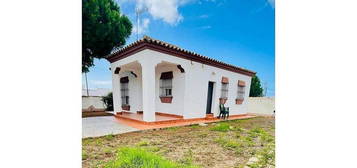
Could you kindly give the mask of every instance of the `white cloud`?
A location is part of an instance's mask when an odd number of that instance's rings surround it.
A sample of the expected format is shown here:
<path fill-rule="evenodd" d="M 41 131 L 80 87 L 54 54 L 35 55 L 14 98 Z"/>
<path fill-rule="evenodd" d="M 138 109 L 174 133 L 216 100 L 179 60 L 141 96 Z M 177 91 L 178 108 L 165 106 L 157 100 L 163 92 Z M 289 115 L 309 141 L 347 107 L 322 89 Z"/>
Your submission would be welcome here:
<path fill-rule="evenodd" d="M 186 4 L 192 0 L 137 0 L 137 8 L 142 9 L 146 9 L 149 14 L 155 19 L 160 19 L 167 23 L 171 25 L 176 25 L 181 21 L 183 20 L 183 16 L 179 13 L 178 8 L 181 6 Z"/>
<path fill-rule="evenodd" d="M 139 20 L 139 28 L 137 28 L 137 24 L 135 23 L 133 27 L 133 33 L 137 33 L 137 29 L 138 30 L 138 34 L 142 34 L 148 31 L 150 20 L 151 19 L 145 18 L 141 20 Z"/>
<path fill-rule="evenodd" d="M 275 8 L 275 0 L 267 0 L 269 4 L 270 4 L 272 8 Z"/>

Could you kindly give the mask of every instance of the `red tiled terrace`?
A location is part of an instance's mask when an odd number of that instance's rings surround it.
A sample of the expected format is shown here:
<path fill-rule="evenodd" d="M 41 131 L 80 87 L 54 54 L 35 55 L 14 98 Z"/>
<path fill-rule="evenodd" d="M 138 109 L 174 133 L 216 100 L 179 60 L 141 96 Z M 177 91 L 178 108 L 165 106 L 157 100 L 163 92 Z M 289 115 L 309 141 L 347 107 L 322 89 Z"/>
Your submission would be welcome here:
<path fill-rule="evenodd" d="M 223 119 L 219 119 L 212 116 L 214 115 L 208 115 L 204 118 L 184 119 L 183 120 L 183 116 L 174 115 L 163 113 L 156 113 L 155 116 L 156 121 L 152 122 L 145 122 L 143 119 L 143 112 L 139 113 L 120 112 L 115 115 L 115 118 L 116 116 L 118 122 L 123 124 L 128 125 L 141 130 L 149 129 L 162 128 L 180 126 L 191 125 L 201 123 L 208 123 L 212 122 L 223 121 Z M 242 114 L 244 115 L 232 115 L 226 120 L 230 120 L 243 119 L 256 117 L 252 115 Z"/>

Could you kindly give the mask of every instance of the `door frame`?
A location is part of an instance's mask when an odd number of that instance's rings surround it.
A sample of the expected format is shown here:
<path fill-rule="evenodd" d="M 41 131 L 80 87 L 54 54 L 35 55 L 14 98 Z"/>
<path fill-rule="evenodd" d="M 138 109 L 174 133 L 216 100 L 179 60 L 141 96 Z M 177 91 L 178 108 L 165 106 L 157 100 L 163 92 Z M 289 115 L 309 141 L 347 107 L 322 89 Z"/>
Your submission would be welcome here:
<path fill-rule="evenodd" d="M 206 106 L 206 114 L 213 114 L 212 111 L 212 107 L 214 106 L 213 103 L 215 87 L 215 82 L 211 81 L 208 81 L 207 97 Z M 212 85 L 210 88 L 210 84 Z M 210 91 L 211 89 L 211 93 L 210 95 Z"/>

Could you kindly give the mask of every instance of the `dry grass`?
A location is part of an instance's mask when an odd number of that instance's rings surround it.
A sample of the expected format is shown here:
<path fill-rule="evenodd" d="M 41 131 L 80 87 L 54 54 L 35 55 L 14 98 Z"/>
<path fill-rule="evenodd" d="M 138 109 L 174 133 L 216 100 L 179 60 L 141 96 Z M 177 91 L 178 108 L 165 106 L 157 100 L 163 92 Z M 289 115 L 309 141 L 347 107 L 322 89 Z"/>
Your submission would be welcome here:
<path fill-rule="evenodd" d="M 87 138 L 82 140 L 83 147 L 82 162 L 83 167 L 102 167 L 108 162 L 116 159 L 118 149 L 122 147 L 138 147 L 175 162 L 184 164 L 188 163 L 202 167 L 217 168 L 244 167 L 250 158 L 256 157 L 260 160 L 256 163 L 248 164 L 252 167 L 261 167 L 274 166 L 275 156 L 275 122 L 274 118 L 266 118 L 260 117 L 251 119 L 228 121 L 217 123 L 211 123 L 206 126 L 200 126 L 196 125 L 190 126 L 170 128 L 159 130 L 151 130 L 139 132 L 135 132 L 117 135 L 112 135 L 96 138 Z"/>

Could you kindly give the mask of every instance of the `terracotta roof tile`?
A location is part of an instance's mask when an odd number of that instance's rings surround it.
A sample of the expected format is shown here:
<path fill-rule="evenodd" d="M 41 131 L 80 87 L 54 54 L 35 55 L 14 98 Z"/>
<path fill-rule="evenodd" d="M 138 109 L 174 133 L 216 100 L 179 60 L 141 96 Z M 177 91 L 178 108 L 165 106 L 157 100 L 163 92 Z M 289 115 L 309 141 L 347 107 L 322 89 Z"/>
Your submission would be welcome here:
<path fill-rule="evenodd" d="M 207 60 L 211 62 L 220 64 L 224 66 L 229 66 L 227 67 L 235 68 L 244 72 L 245 72 L 251 76 L 255 74 L 257 72 L 250 71 L 250 70 L 235 66 L 235 65 L 225 63 L 221 61 L 204 56 L 191 51 L 186 50 L 177 46 L 166 42 L 151 38 L 151 37 L 145 35 L 144 37 L 126 46 L 107 56 L 105 57 L 111 62 L 113 62 L 114 57 L 129 50 L 134 47 L 138 45 L 146 42 L 148 43 L 157 45 L 168 48 L 194 56 L 198 58 L 203 58 L 201 59 Z"/>

